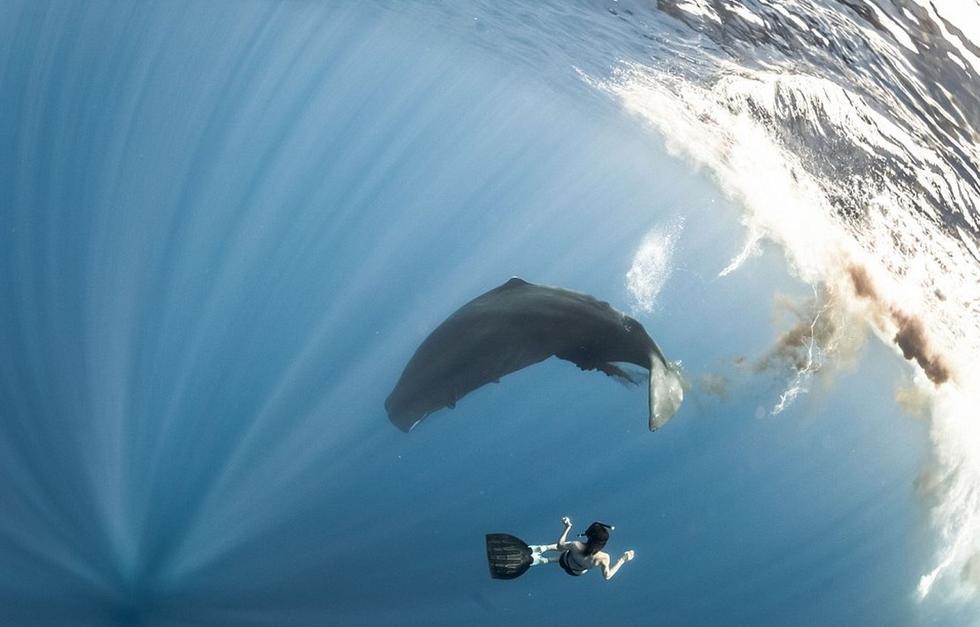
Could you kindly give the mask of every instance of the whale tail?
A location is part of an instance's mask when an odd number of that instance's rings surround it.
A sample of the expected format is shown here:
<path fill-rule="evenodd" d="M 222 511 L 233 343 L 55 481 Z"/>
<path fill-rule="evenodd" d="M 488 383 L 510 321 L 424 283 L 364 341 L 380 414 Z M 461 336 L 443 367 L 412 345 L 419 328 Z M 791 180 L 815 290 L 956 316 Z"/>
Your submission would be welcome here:
<path fill-rule="evenodd" d="M 669 364 L 659 355 L 652 355 L 651 360 L 649 387 L 649 431 L 656 431 L 668 422 L 680 406 L 683 400 L 683 393 L 682 380 L 679 372 L 675 366 Z"/>

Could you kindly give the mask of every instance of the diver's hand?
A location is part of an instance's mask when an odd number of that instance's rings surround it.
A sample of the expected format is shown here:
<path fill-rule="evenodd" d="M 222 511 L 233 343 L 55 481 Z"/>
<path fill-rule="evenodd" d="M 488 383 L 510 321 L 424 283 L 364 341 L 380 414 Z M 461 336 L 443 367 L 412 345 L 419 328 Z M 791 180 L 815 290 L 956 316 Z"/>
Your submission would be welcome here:
<path fill-rule="evenodd" d="M 627 550 L 624 554 L 623 556 L 626 561 L 631 561 L 635 556 L 635 551 L 633 550 Z"/>
<path fill-rule="evenodd" d="M 569 517 L 565 516 L 561 518 L 561 520 L 562 524 L 566 527 L 570 528 L 572 527 L 572 523 Z"/>

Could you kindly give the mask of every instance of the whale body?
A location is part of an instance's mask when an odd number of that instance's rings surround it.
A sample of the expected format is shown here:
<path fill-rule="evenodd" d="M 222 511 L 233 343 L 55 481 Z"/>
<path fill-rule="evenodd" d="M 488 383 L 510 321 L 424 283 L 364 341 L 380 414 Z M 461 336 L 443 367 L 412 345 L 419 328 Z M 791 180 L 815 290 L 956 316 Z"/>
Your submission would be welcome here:
<path fill-rule="evenodd" d="M 639 322 L 590 295 L 565 289 L 536 285 L 515 277 L 464 305 L 438 326 L 422 343 L 411 358 L 385 404 L 390 421 L 405 432 L 409 431 L 428 415 L 442 408 L 452 408 L 468 393 L 506 375 L 554 356 L 573 363 L 583 370 L 595 370 L 635 384 L 635 377 L 614 364 L 629 363 L 649 370 L 649 429 L 654 431 L 663 426 L 677 410 L 683 398 L 680 376 Z"/>

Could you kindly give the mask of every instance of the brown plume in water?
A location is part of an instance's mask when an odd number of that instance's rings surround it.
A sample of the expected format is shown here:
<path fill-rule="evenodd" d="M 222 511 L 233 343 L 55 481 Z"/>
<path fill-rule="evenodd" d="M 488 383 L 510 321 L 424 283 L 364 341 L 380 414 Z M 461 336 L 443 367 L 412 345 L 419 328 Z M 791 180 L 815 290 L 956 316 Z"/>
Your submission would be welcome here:
<path fill-rule="evenodd" d="M 794 322 L 793 326 L 779 336 L 770 351 L 752 366 L 756 373 L 787 366 L 798 373 L 817 373 L 823 370 L 825 358 L 833 353 L 835 364 L 846 369 L 855 363 L 858 352 L 864 341 L 863 327 L 851 323 L 841 301 L 832 291 L 822 289 L 810 300 L 801 301 L 778 293 L 775 298 L 776 311 L 788 313 Z"/>
<path fill-rule="evenodd" d="M 879 316 L 886 316 L 896 326 L 898 330 L 893 340 L 902 351 L 905 358 L 916 361 L 932 382 L 938 385 L 947 382 L 950 377 L 950 369 L 941 355 L 936 353 L 934 348 L 930 345 L 925 327 L 920 319 L 883 302 L 865 268 L 851 264 L 848 270 L 856 295 L 872 302 L 878 310 Z"/>
<path fill-rule="evenodd" d="M 961 580 L 971 584 L 980 590 L 980 552 L 976 552 L 965 563 L 961 572 Z"/>

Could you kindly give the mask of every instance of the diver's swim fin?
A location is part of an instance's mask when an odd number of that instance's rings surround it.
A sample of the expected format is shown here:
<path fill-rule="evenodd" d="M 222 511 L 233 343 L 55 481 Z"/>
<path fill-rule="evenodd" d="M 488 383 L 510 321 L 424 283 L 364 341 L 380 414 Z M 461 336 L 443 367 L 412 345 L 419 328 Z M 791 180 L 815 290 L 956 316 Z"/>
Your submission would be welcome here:
<path fill-rule="evenodd" d="M 514 579 L 525 573 L 530 567 L 532 563 L 532 552 L 528 545 L 517 537 L 507 534 L 486 534 L 486 548 L 491 577 L 497 579 Z"/>

